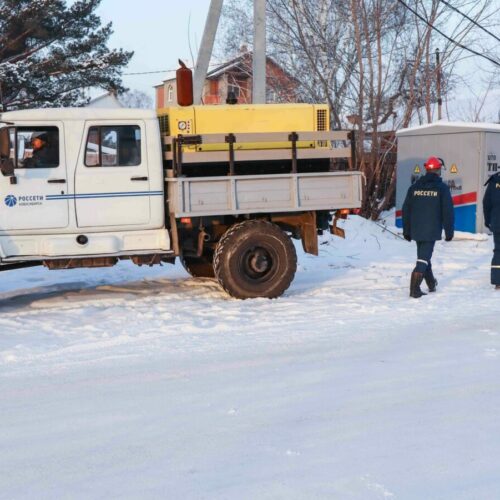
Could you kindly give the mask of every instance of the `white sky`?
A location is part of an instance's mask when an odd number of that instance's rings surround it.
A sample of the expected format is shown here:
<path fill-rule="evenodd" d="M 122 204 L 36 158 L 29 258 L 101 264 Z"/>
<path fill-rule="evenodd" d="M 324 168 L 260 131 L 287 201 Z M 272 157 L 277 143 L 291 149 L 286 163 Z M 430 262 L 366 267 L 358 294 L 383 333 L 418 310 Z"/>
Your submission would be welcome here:
<path fill-rule="evenodd" d="M 97 11 L 104 24 L 112 20 L 114 31 L 109 46 L 135 51 L 135 55 L 124 73 L 177 69 L 179 57 L 192 65 L 189 44 L 190 39 L 194 57 L 202 36 L 210 0 L 141 0 L 137 2 L 128 0 L 103 0 Z M 167 77 L 167 73 L 136 76 L 124 76 L 123 80 L 126 87 L 147 92 L 153 97 L 152 86 L 159 83 Z"/>

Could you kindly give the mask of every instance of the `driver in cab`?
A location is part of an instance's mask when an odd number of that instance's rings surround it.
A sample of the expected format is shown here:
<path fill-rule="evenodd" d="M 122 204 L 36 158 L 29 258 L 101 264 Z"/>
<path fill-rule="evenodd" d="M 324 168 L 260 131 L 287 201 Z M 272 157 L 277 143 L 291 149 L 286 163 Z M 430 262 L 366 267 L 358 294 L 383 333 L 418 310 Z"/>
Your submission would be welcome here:
<path fill-rule="evenodd" d="M 44 133 L 34 133 L 31 139 L 32 156 L 24 161 L 24 168 L 32 168 L 57 167 L 59 162 L 58 153 L 57 149 L 49 144 L 47 133 L 43 132 Z"/>

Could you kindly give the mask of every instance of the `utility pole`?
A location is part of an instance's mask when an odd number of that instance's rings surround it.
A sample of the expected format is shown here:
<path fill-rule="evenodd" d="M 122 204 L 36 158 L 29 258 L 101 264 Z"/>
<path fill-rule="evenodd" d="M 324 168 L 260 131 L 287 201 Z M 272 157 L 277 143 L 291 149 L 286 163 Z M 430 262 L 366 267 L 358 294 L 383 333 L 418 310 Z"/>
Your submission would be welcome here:
<path fill-rule="evenodd" d="M 442 107 L 441 86 L 442 82 L 441 81 L 441 73 L 440 56 L 440 52 L 438 47 L 436 50 L 436 59 L 437 81 L 437 92 L 438 114 L 438 120 L 442 120 Z"/>
<path fill-rule="evenodd" d="M 258 104 L 264 104 L 266 101 L 266 0 L 254 0 L 254 36 L 253 59 L 253 83 L 252 102 Z"/>
<path fill-rule="evenodd" d="M 203 88 L 208 70 L 209 65 L 213 50 L 215 39 L 223 5 L 223 0 L 211 0 L 211 2 L 203 35 L 200 46 L 196 65 L 194 73 L 193 88 L 194 86 L 194 104 L 197 105 L 201 104 L 202 98 Z"/>

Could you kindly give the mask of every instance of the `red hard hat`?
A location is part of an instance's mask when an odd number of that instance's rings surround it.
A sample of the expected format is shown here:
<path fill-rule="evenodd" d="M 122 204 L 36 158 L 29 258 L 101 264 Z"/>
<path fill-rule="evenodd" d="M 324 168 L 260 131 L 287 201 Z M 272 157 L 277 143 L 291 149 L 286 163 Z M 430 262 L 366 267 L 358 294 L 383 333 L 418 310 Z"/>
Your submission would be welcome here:
<path fill-rule="evenodd" d="M 431 156 L 433 157 L 429 157 L 427 161 L 424 165 L 424 166 L 427 171 L 431 171 L 438 170 L 442 168 L 442 162 L 439 158 L 435 157 Z"/>

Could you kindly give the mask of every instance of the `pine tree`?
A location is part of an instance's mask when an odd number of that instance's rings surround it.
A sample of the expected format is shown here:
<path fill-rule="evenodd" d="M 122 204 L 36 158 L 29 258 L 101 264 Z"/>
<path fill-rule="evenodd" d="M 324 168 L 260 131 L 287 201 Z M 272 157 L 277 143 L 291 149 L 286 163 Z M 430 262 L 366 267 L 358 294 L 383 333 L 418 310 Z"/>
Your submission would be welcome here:
<path fill-rule="evenodd" d="M 64 0 L 0 0 L 0 110 L 8 110 L 39 107 L 79 106 L 86 102 L 85 88 L 96 87 L 121 93 L 126 89 L 122 88 L 121 74 L 123 67 L 127 65 L 133 53 L 108 48 L 107 43 L 113 31 L 111 23 L 103 26 L 95 11 L 102 0 L 78 0 L 69 7 Z"/>

